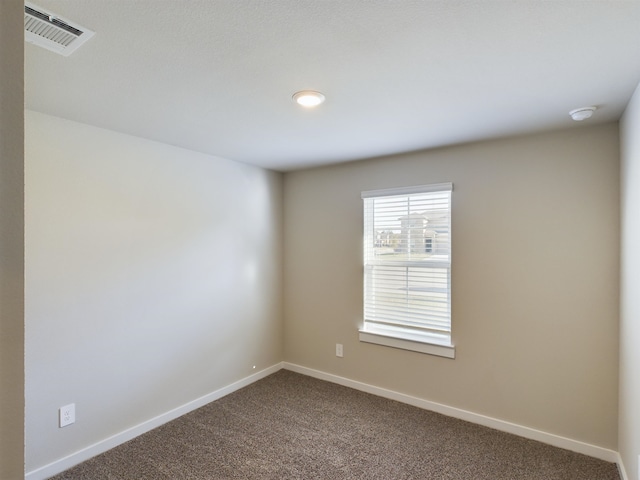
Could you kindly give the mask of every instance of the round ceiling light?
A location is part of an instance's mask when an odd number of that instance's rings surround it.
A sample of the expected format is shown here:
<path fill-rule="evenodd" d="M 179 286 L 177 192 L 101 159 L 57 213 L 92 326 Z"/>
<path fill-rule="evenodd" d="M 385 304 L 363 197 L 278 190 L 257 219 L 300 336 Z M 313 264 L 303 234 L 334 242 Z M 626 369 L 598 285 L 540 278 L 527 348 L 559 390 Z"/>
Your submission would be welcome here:
<path fill-rule="evenodd" d="M 311 108 L 319 105 L 325 101 L 325 97 L 322 93 L 315 91 L 306 90 L 297 92 L 292 97 L 295 102 L 304 107 Z"/>
<path fill-rule="evenodd" d="M 591 117 L 596 109 L 596 107 L 584 107 L 573 110 L 568 113 L 574 121 L 582 121 Z"/>

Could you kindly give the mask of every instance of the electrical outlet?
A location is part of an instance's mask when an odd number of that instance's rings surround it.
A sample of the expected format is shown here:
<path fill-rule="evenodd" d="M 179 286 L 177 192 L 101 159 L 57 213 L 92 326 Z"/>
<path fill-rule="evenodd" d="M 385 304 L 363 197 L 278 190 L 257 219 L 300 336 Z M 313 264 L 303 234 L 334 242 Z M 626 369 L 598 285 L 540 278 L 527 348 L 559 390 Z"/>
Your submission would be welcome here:
<path fill-rule="evenodd" d="M 61 428 L 69 425 L 75 423 L 75 404 L 70 404 L 59 408 L 59 427 Z"/>
<path fill-rule="evenodd" d="M 339 357 L 343 357 L 343 345 L 341 344 L 336 344 L 336 356 Z"/>

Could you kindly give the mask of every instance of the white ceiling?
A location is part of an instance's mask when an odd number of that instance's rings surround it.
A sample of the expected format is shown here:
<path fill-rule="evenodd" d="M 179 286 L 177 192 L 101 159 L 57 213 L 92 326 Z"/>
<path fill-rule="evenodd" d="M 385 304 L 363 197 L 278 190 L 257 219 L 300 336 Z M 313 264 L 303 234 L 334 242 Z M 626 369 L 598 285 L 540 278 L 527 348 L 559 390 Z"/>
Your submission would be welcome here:
<path fill-rule="evenodd" d="M 640 79 L 640 0 L 442 0 L 33 0 L 34 4 L 97 32 L 95 36 L 68 58 L 29 44 L 25 46 L 26 108 L 218 156 L 282 171 L 529 132 L 580 126 L 567 116 L 570 109 L 592 105 L 599 106 L 595 116 L 581 125 L 618 120 Z M 291 102 L 293 92 L 311 88 L 325 93 L 327 102 L 315 110 L 306 110 Z"/>

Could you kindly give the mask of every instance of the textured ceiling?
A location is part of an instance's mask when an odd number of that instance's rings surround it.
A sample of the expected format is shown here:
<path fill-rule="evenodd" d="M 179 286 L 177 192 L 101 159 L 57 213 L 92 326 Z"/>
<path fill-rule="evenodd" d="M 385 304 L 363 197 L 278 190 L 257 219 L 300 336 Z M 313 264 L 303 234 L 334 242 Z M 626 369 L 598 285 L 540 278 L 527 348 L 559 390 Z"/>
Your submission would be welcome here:
<path fill-rule="evenodd" d="M 64 57 L 29 44 L 25 46 L 26 107 L 30 109 L 259 166 L 282 171 L 529 132 L 578 126 L 567 116 L 570 109 L 591 105 L 599 106 L 595 116 L 582 125 L 618 120 L 640 78 L 640 0 L 620 1 L 508 0 L 334 0 L 33 0 L 34 4 L 95 31 L 96 35 L 70 57 Z M 327 95 L 327 102 L 315 110 L 305 110 L 290 101 L 293 93 L 302 89 L 316 89 Z"/>

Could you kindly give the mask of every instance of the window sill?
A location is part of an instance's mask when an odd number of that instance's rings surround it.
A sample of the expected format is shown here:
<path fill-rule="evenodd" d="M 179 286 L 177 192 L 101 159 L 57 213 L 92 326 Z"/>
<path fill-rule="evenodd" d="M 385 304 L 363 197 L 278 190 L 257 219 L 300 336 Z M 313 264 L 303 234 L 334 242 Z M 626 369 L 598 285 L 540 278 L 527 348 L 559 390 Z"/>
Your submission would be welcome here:
<path fill-rule="evenodd" d="M 409 339 L 398 334 L 396 335 L 390 332 L 381 333 L 376 331 L 361 329 L 359 331 L 359 340 L 363 342 L 386 346 L 438 356 L 455 359 L 455 347 L 449 343 L 443 342 L 435 338 L 432 342 L 427 339 Z"/>

